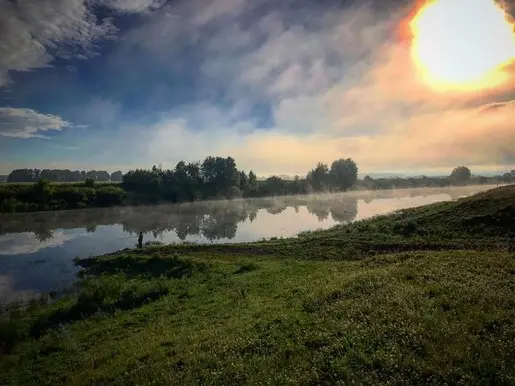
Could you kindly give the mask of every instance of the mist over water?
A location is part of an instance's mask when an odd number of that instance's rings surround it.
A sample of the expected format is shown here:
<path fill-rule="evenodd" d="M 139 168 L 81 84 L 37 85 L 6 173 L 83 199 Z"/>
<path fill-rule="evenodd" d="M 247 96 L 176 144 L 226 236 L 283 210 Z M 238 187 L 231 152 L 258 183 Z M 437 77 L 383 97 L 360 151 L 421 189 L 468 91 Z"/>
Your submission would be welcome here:
<path fill-rule="evenodd" d="M 61 288 L 73 281 L 77 270 L 73 263 L 75 257 L 86 257 L 134 247 L 139 232 L 144 232 L 144 242 L 158 241 L 165 244 L 186 242 L 207 243 L 247 242 L 271 238 L 292 237 L 303 231 L 329 228 L 337 224 L 347 223 L 398 210 L 443 201 L 456 199 L 490 189 L 493 186 L 468 186 L 464 187 L 371 191 L 305 196 L 295 196 L 259 199 L 203 202 L 149 207 L 128 207 L 7 215 L 0 215 L 0 303 L 33 296 L 39 293 Z"/>

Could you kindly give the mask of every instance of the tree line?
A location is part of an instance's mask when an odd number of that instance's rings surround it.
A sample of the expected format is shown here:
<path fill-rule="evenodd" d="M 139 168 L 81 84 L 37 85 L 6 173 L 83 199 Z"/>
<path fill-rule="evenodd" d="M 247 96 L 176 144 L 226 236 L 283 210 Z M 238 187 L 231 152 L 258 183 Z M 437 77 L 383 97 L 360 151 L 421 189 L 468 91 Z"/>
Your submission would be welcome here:
<path fill-rule="evenodd" d="M 31 181 L 39 177 L 36 183 L 27 186 L 12 184 L 0 186 L 0 212 L 23 212 L 43 210 L 71 209 L 104 206 L 154 204 L 164 202 L 189 202 L 213 199 L 231 199 L 243 197 L 260 197 L 307 194 L 324 191 L 341 191 L 349 189 L 357 182 L 357 165 L 350 159 L 342 159 L 333 162 L 330 168 L 321 162 L 303 178 L 297 176 L 292 180 L 285 180 L 275 176 L 259 181 L 253 171 L 246 172 L 238 169 L 235 160 L 231 157 L 207 157 L 201 162 L 188 163 L 181 161 L 172 169 L 164 169 L 154 166 L 151 170 L 139 169 L 130 171 L 121 177 L 121 184 L 96 184 L 94 181 L 107 181 L 106 171 L 99 180 L 98 174 L 88 173 L 81 174 L 84 182 L 71 180 L 72 184 L 51 184 L 52 181 L 65 182 L 54 175 L 52 179 L 42 178 L 50 175 L 36 169 L 21 169 L 25 174 L 24 183 L 29 176 Z M 14 176 L 23 174 L 18 171 Z"/>
<path fill-rule="evenodd" d="M 330 168 L 322 163 L 318 163 L 316 167 L 308 172 L 306 178 L 301 178 L 297 176 L 292 180 L 285 180 L 275 176 L 259 181 L 255 173 L 251 170 L 247 172 L 238 169 L 235 160 L 231 157 L 207 157 L 201 162 L 186 163 L 182 160 L 172 169 L 163 170 L 154 166 L 151 170 L 140 169 L 129 172 L 123 176 L 122 187 L 128 192 L 134 193 L 144 201 L 153 201 L 164 200 L 172 202 L 195 201 L 206 199 L 275 196 L 294 194 L 305 194 L 324 191 L 344 191 L 350 189 L 357 181 L 358 168 L 355 162 L 349 158 L 337 160 L 332 163 Z"/>
<path fill-rule="evenodd" d="M 106 171 L 99 171 L 95 170 L 87 171 L 81 171 L 77 170 L 73 171 L 68 169 L 15 169 L 7 176 L 7 182 L 12 183 L 18 183 L 37 182 L 42 179 L 52 182 L 80 182 L 88 180 L 99 182 L 121 182 L 123 174 L 120 170 L 110 174 Z"/>
<path fill-rule="evenodd" d="M 487 176 L 473 175 L 470 169 L 465 166 L 458 166 L 451 171 L 450 175 L 446 176 L 440 176 L 430 177 L 426 176 L 414 177 L 396 177 L 372 178 L 367 175 L 363 179 L 358 181 L 354 187 L 355 189 L 364 190 L 379 190 L 398 189 L 421 188 L 433 187 L 436 188 L 453 186 L 474 185 L 485 185 L 508 184 L 515 183 L 515 171 L 508 172 L 501 175 Z"/>
<path fill-rule="evenodd" d="M 302 195 L 323 192 L 336 192 L 350 190 L 383 190 L 403 188 L 444 187 L 456 185 L 515 183 L 515 173 L 509 173 L 494 177 L 474 176 L 468 167 L 462 166 L 456 167 L 448 177 L 372 178 L 368 176 L 358 181 L 358 167 L 351 158 L 336 160 L 329 165 L 320 162 L 303 177 L 296 176 L 292 179 L 285 179 L 275 176 L 260 181 L 252 170 L 248 172 L 238 169 L 235 160 L 230 157 L 207 157 L 203 161 L 187 163 L 181 160 L 173 169 L 164 169 L 155 166 L 150 169 L 139 169 L 130 171 L 124 175 L 120 172 L 113 173 L 110 178 L 118 183 L 97 185 L 95 181 L 107 182 L 108 172 L 69 172 L 81 175 L 79 181 L 67 181 L 57 173 L 51 174 L 45 170 L 31 169 L 19 169 L 10 174 L 13 179 L 25 175 L 24 183 L 39 177 L 36 183 L 30 185 L 0 184 L 0 212 L 20 212 L 128 205 L 153 204 L 164 202 L 191 202 L 203 200 L 264 197 L 273 196 Z M 75 182 L 71 184 L 50 184 L 56 182 Z M 60 170 L 64 176 L 69 175 L 67 170 Z M 53 179 L 43 178 L 52 175 Z"/>

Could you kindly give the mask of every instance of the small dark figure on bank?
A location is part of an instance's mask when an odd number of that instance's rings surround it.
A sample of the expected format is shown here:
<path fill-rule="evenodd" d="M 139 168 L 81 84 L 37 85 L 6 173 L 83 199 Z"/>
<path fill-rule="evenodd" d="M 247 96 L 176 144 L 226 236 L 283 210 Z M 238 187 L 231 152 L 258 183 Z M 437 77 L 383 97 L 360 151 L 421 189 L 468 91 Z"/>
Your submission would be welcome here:
<path fill-rule="evenodd" d="M 141 231 L 138 237 L 138 248 L 142 248 L 143 246 L 143 234 Z"/>

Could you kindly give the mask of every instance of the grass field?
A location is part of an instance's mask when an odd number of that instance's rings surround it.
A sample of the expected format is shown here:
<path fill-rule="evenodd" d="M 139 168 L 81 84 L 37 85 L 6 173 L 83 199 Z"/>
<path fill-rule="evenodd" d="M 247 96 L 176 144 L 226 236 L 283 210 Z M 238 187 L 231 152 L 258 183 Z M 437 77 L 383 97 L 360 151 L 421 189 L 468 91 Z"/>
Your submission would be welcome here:
<path fill-rule="evenodd" d="M 0 384 L 295 384 L 515 384 L 515 187 L 508 186 L 457 201 L 431 205 L 323 231 L 307 233 L 296 239 L 232 245 L 150 247 L 77 261 L 83 269 L 81 282 L 57 301 L 42 299 L 24 308 L 7 306 L 0 327 L 3 355 L 0 361 Z"/>

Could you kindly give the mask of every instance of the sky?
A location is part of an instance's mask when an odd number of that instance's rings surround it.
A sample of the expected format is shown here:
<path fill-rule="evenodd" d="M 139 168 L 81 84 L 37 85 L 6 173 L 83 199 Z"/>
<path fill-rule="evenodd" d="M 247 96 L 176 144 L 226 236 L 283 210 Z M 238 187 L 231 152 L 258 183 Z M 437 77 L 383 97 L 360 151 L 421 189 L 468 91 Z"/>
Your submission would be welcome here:
<path fill-rule="evenodd" d="M 335 159 L 351 157 L 357 163 L 361 173 L 394 172 L 415 174 L 448 173 L 457 165 L 467 165 L 474 171 L 503 171 L 515 169 L 515 74 L 514 1 L 474 0 L 411 1 L 407 0 L 348 1 L 344 0 L 170 0 L 0 0 L 0 174 L 7 174 L 15 168 L 101 169 L 111 171 L 158 166 L 173 168 L 178 161 L 194 162 L 209 156 L 232 156 L 240 169 L 253 170 L 259 175 L 286 174 L 304 175 L 320 161 L 330 164 Z"/>

